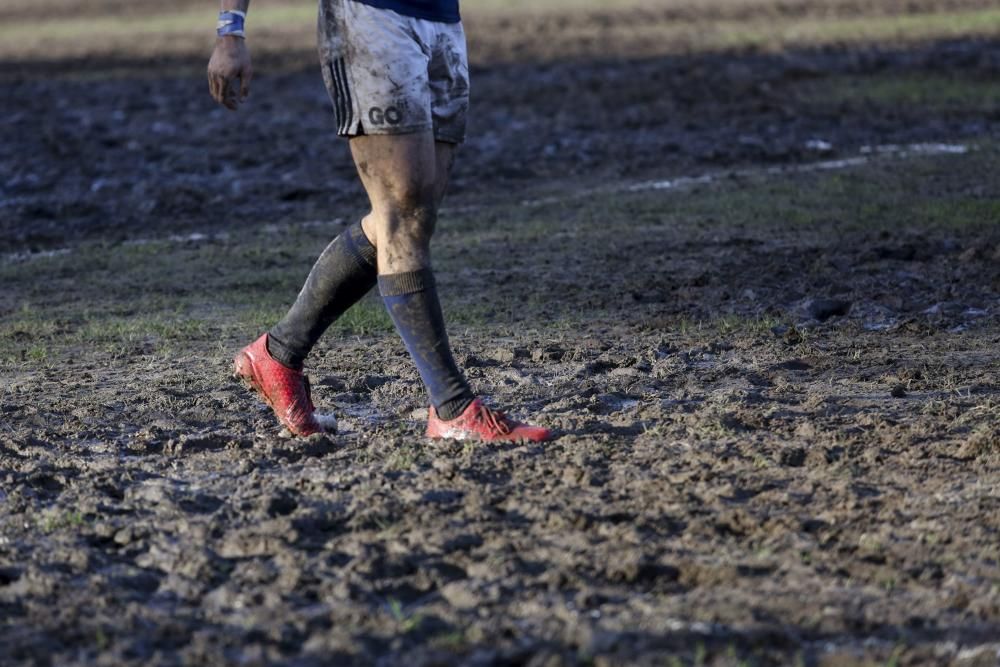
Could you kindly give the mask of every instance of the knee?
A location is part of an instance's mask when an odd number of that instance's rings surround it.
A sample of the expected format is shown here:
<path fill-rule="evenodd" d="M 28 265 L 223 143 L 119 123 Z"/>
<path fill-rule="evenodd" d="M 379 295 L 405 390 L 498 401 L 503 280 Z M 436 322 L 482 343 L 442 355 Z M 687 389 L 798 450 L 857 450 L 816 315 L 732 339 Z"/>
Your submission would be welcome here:
<path fill-rule="evenodd" d="M 395 194 L 390 203 L 388 230 L 390 234 L 398 233 L 413 237 L 429 239 L 433 233 L 437 218 L 437 208 L 434 187 L 431 185 L 426 187 L 420 186 L 405 189 Z"/>

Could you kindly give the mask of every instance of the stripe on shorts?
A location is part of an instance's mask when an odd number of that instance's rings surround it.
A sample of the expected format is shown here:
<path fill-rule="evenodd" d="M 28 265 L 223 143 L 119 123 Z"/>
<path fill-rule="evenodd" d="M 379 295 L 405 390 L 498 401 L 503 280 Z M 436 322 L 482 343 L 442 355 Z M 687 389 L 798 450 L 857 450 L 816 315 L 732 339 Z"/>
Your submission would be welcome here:
<path fill-rule="evenodd" d="M 351 93 L 347 74 L 345 61 L 339 58 L 338 64 L 341 74 L 341 79 L 346 98 L 347 120 L 344 129 L 345 134 L 349 132 L 353 123 L 353 101 Z"/>
<path fill-rule="evenodd" d="M 329 67 L 335 90 L 335 108 L 338 125 L 338 134 L 344 135 L 348 133 L 353 121 L 353 106 L 347 78 L 346 67 L 343 59 L 338 59 L 330 63 Z"/>
<path fill-rule="evenodd" d="M 340 133 L 340 129 L 343 125 L 344 110 L 343 109 L 343 101 L 337 76 L 337 71 L 333 62 L 329 62 L 328 68 L 333 88 L 333 96 L 334 108 L 338 129 L 338 134 Z"/>

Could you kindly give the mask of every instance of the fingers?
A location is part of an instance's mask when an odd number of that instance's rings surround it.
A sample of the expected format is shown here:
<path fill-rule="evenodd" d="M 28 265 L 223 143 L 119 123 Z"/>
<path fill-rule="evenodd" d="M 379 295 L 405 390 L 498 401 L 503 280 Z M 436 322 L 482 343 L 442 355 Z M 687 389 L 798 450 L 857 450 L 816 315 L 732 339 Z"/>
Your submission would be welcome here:
<path fill-rule="evenodd" d="M 250 84 L 253 74 L 252 68 L 248 65 L 242 70 L 241 77 L 240 96 L 239 98 L 240 102 L 244 102 L 248 98 L 250 90 Z"/>
<path fill-rule="evenodd" d="M 239 85 L 237 79 L 233 78 L 226 79 L 223 85 L 223 97 L 222 104 L 227 108 L 231 110 L 236 110 L 239 103 Z"/>
<path fill-rule="evenodd" d="M 225 82 L 225 78 L 210 71 L 208 75 L 208 84 L 211 97 L 218 103 L 225 105 L 225 90 L 226 86 Z"/>
<path fill-rule="evenodd" d="M 221 101 L 219 93 L 219 88 L 218 81 L 215 75 L 209 70 L 207 77 L 208 85 L 210 94 L 213 99 L 218 102 L 222 102 Z"/>
<path fill-rule="evenodd" d="M 213 57 L 213 61 L 208 64 L 207 76 L 210 95 L 215 101 L 233 111 L 248 98 L 252 76 L 252 69 L 248 61 L 240 68 L 219 68 Z"/>
<path fill-rule="evenodd" d="M 209 72 L 208 77 L 208 84 L 211 97 L 218 103 L 231 110 L 235 110 L 238 105 L 238 96 L 236 90 L 236 83 L 235 79 L 228 79 L 223 76 Z"/>
<path fill-rule="evenodd" d="M 249 94 L 249 86 L 252 72 L 248 70 L 239 77 L 227 77 L 210 72 L 208 74 L 208 86 L 211 97 L 220 104 L 231 110 L 236 110 L 241 102 L 245 101 Z"/>

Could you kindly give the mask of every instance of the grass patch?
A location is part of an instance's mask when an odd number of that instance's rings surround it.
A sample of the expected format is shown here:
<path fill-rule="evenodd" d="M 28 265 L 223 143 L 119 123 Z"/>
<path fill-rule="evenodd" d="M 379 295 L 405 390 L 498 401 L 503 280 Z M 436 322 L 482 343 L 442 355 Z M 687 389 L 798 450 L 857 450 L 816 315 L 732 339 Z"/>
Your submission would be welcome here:
<path fill-rule="evenodd" d="M 409 440 L 394 447 L 389 455 L 386 459 L 386 465 L 389 470 L 408 470 L 414 467 L 423 457 L 424 451 L 421 445 L 417 442 Z"/>
<path fill-rule="evenodd" d="M 795 12 L 783 14 L 775 2 L 723 2 L 678 4 L 689 9 L 668 20 L 625 21 L 620 24 L 598 21 L 573 25 L 565 45 L 553 45 L 577 50 L 580 44 L 641 43 L 658 53 L 688 53 L 732 49 L 772 49 L 840 43 L 899 42 L 966 37 L 991 37 L 1000 34 L 1000 9 L 964 9 L 896 15 L 876 4 L 859 14 L 843 15 L 813 11 L 798 17 Z M 206 56 L 213 42 L 213 11 L 203 6 L 186 5 L 169 11 L 136 13 L 37 11 L 37 16 L 23 9 L 0 22 L 0 57 L 12 60 L 55 59 L 102 55 L 150 57 L 171 56 Z M 553 0 L 542 4 L 523 0 L 480 0 L 463 4 L 474 49 L 480 43 L 488 53 L 504 46 L 493 33 L 496 18 L 529 24 L 541 15 L 564 16 L 572 12 L 644 10 L 649 18 L 666 9 L 661 3 L 638 0 L 603 2 L 596 0 Z M 300 2 L 253 6 L 249 21 L 255 52 L 306 54 L 314 44 L 316 13 L 315 2 Z M 481 33 L 476 19 L 483 19 Z"/>
<path fill-rule="evenodd" d="M 998 147 L 987 143 L 963 155 L 928 156 L 898 161 L 883 159 L 859 168 L 803 174 L 744 176 L 733 182 L 721 177 L 715 184 L 668 192 L 611 193 L 595 189 L 593 196 L 569 202 L 558 202 L 530 209 L 495 209 L 494 215 L 457 221 L 439 234 L 440 257 L 444 266 L 471 244 L 496 247 L 505 240 L 519 245 L 564 246 L 599 243 L 609 250 L 626 238 L 621 227 L 608 221 L 627 220 L 631 234 L 641 233 L 652 239 L 684 230 L 734 227 L 753 232 L 775 227 L 787 230 L 823 230 L 838 231 L 879 230 L 895 231 L 914 227 L 961 228 L 994 224 L 1000 220 L 1000 189 L 981 180 L 977 174 L 992 173 L 998 163 Z M 969 195 L 969 182 L 980 184 L 975 195 Z M 485 262 L 476 269 L 491 269 L 494 264 Z"/>
<path fill-rule="evenodd" d="M 49 534 L 63 529 L 72 528 L 74 529 L 82 526 L 85 520 L 83 514 L 77 511 L 53 511 L 45 514 L 37 525 L 44 533 Z"/>
<path fill-rule="evenodd" d="M 743 188 L 720 188 L 716 197 L 683 198 L 680 209 L 685 217 L 709 221 L 727 219 L 749 225 L 780 225 L 786 228 L 813 228 L 824 225 L 843 230 L 874 229 L 894 231 L 904 227 L 929 226 L 956 228 L 972 226 L 1000 220 L 1000 191 L 988 192 L 977 198 L 967 197 L 965 184 L 976 163 L 987 170 L 997 161 L 994 149 L 988 148 L 963 157 L 947 156 L 910 159 L 904 163 L 876 162 L 862 169 L 852 169 L 800 179 L 766 177 L 764 182 L 750 182 Z"/>
<path fill-rule="evenodd" d="M 390 332 L 394 330 L 394 326 L 380 298 L 373 292 L 345 312 L 334 324 L 335 329 L 345 333 L 363 336 Z"/>
<path fill-rule="evenodd" d="M 886 74 L 880 73 L 867 76 L 839 76 L 827 78 L 808 85 L 806 95 L 817 104 L 825 106 L 846 103 L 852 105 L 869 104 L 881 107 L 918 108 L 936 112 L 958 111 L 977 112 L 986 111 L 1000 107 L 1000 81 L 957 77 L 953 74 L 948 75 L 928 73 Z"/>
<path fill-rule="evenodd" d="M 652 22 L 645 25 L 630 25 L 617 31 L 595 26 L 584 27 L 574 32 L 574 37 L 583 40 L 620 42 L 626 40 L 664 45 L 659 49 L 662 53 L 701 53 L 715 51 L 754 49 L 772 51 L 795 47 L 821 46 L 834 44 L 907 43 L 936 39 L 953 39 L 963 37 L 991 37 L 1000 34 L 1000 9 L 942 12 L 901 15 L 868 15 L 845 17 L 819 15 L 796 18 L 763 15 L 760 19 L 751 20 L 735 19 L 704 19 L 668 24 Z"/>
<path fill-rule="evenodd" d="M 183 318 L 140 317 L 124 318 L 115 317 L 88 321 L 75 332 L 75 341 L 93 344 L 131 342 L 148 338 L 171 340 L 176 341 L 205 338 L 209 332 L 206 323 L 200 320 Z"/>
<path fill-rule="evenodd" d="M 816 44 L 874 42 L 953 38 L 963 36 L 988 36 L 1000 33 L 1000 9 L 963 11 L 876 17 L 869 17 L 826 19 L 811 19 L 772 28 L 757 27 L 764 32 L 748 31 L 741 36 L 735 25 L 730 27 L 737 38 L 733 40 L 732 46 L 764 45 L 776 35 L 781 44 Z"/>
<path fill-rule="evenodd" d="M 444 308 L 453 333 L 460 336 L 462 327 L 505 327 L 538 319 L 568 326 L 598 319 L 615 322 L 643 316 L 649 286 L 645 277 L 661 275 L 660 255 L 675 252 L 678 237 L 711 244 L 716 230 L 750 244 L 775 234 L 824 236 L 856 232 L 922 233 L 929 230 L 989 231 L 1000 219 L 1000 189 L 980 176 L 996 172 L 997 148 L 990 143 L 965 155 L 923 156 L 902 162 L 887 159 L 846 171 L 752 177 L 670 192 L 601 193 L 537 207 L 501 205 L 483 214 L 454 214 L 435 244 Z M 160 353 L 182 346 L 235 345 L 271 327 L 289 307 L 326 239 L 293 230 L 278 235 L 250 229 L 232 241 L 197 245 L 165 242 L 136 246 L 83 245 L 72 253 L 0 266 L 8 304 L 13 306 L 0 321 L 0 362 L 11 367 L 41 367 L 70 353 L 95 348 L 119 357 Z M 349 310 L 335 325 L 337 332 L 365 336 L 392 335 L 393 326 L 375 292 Z M 672 329 L 704 329 L 726 335 L 767 333 L 778 321 L 730 315 L 723 309 L 716 320 L 704 322 L 667 318 Z M 628 262 L 635 283 L 606 283 L 606 267 Z M 650 304 L 650 327 L 666 321 Z M 572 262 L 569 273 L 538 268 Z"/>
<path fill-rule="evenodd" d="M 214 35 L 214 22 L 215 14 L 211 8 L 202 7 L 178 11 L 159 13 L 149 12 L 137 15 L 104 15 L 62 18 L 59 14 L 54 14 L 42 21 L 32 19 L 7 21 L 0 25 L 0 41 L 9 46 L 38 44 L 50 40 L 86 43 L 104 40 L 134 39 L 155 36 L 203 34 L 210 45 Z M 311 27 L 315 27 L 316 11 L 315 3 L 289 6 L 253 7 L 253 22 L 261 26 L 275 26 L 311 23 Z"/>
<path fill-rule="evenodd" d="M 423 615 L 419 613 L 412 613 L 408 612 L 400 601 L 394 598 L 390 598 L 387 603 L 387 607 L 392 618 L 396 624 L 399 631 L 405 634 L 418 629 L 423 622 Z"/>

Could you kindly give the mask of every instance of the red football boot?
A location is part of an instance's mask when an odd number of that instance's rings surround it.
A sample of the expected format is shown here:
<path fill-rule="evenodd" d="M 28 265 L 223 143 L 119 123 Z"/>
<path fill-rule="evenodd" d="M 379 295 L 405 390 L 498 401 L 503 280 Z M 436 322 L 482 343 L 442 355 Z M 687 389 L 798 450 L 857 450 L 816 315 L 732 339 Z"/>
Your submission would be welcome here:
<path fill-rule="evenodd" d="M 315 414 L 315 408 L 311 400 L 309 383 L 302 371 L 289 368 L 274 359 L 267 350 L 267 333 L 239 352 L 234 359 L 234 375 L 255 390 L 274 411 L 280 422 L 295 435 L 304 437 L 325 431 Z"/>
<path fill-rule="evenodd" d="M 476 440 L 484 442 L 543 442 L 551 439 L 554 435 L 549 429 L 525 424 L 512 420 L 503 413 L 491 409 L 484 404 L 480 398 L 476 398 L 459 417 L 449 421 L 445 421 L 439 418 L 433 405 L 429 408 L 429 412 L 426 436 L 433 439 Z"/>

